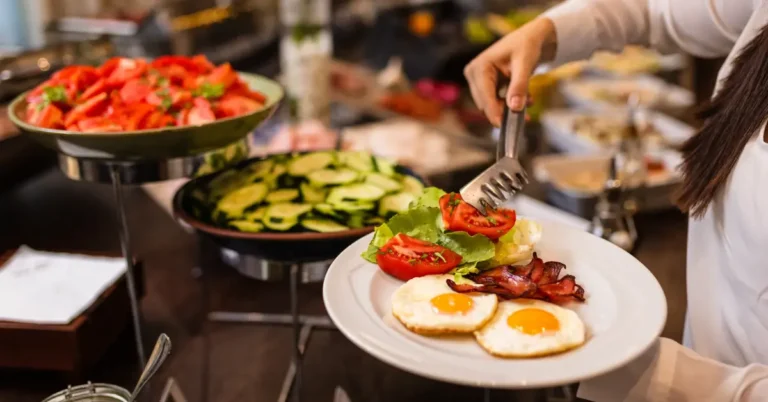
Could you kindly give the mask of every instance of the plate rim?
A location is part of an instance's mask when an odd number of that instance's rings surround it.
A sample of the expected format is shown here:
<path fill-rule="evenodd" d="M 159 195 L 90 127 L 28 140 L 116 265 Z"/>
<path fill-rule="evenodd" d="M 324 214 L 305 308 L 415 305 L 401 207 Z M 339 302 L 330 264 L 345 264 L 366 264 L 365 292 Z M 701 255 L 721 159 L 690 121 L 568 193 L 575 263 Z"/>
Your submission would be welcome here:
<path fill-rule="evenodd" d="M 370 355 L 392 366 L 416 375 L 440 381 L 467 386 L 506 389 L 544 388 L 574 383 L 607 373 L 630 362 L 649 349 L 661 334 L 665 326 L 668 313 L 668 308 L 665 293 L 653 273 L 632 255 L 603 239 L 580 230 L 552 220 L 536 219 L 537 222 L 555 225 L 564 230 L 586 234 L 607 246 L 623 253 L 645 269 L 640 275 L 645 275 L 652 289 L 644 289 L 643 295 L 656 294 L 658 304 L 656 313 L 649 311 L 649 317 L 656 317 L 656 327 L 650 330 L 642 343 L 638 341 L 633 350 L 611 364 L 596 370 L 571 375 L 566 378 L 532 381 L 515 379 L 511 376 L 509 381 L 490 381 L 481 379 L 471 379 L 466 370 L 451 377 L 439 374 L 427 369 L 420 369 L 411 363 L 399 359 L 390 349 L 385 349 L 383 344 L 366 340 L 364 335 L 349 327 L 355 326 L 339 319 L 341 314 L 334 308 L 334 298 L 337 290 L 331 289 L 333 280 L 335 272 L 341 272 L 342 275 L 351 273 L 354 268 L 339 268 L 341 258 L 350 258 L 349 254 L 362 247 L 370 241 L 372 234 L 362 237 L 342 252 L 334 261 L 328 271 L 323 286 L 323 299 L 328 315 L 337 327 L 350 341 Z M 503 359 L 487 356 L 490 361 L 503 362 Z M 367 315 L 363 306 L 359 304 L 355 308 Z M 623 316 L 617 309 L 617 321 Z M 455 360 L 464 358 L 459 356 L 454 356 Z M 517 359 L 509 359 L 513 362 L 521 362 Z M 530 361 L 541 361 L 535 358 Z M 353 289 L 350 293 L 355 297 Z M 445 354 L 445 352 L 431 352 Z"/>

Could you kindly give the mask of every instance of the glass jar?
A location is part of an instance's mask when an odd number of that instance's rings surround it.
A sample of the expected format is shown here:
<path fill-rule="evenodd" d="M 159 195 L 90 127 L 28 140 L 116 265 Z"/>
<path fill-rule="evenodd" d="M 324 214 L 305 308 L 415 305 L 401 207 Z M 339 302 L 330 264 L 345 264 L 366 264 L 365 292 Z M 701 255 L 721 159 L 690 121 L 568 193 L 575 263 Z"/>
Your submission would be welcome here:
<path fill-rule="evenodd" d="M 284 29 L 280 47 L 282 78 L 285 86 L 287 102 L 292 122 L 312 120 L 318 120 L 326 125 L 330 123 L 330 105 L 332 42 L 332 36 L 330 27 L 331 11 L 330 0 L 280 0 L 281 21 Z"/>
<path fill-rule="evenodd" d="M 127 402 L 131 400 L 131 393 L 125 389 L 116 385 L 100 383 L 88 383 L 86 384 L 67 388 L 67 389 L 56 393 L 44 399 L 42 402 Z"/>

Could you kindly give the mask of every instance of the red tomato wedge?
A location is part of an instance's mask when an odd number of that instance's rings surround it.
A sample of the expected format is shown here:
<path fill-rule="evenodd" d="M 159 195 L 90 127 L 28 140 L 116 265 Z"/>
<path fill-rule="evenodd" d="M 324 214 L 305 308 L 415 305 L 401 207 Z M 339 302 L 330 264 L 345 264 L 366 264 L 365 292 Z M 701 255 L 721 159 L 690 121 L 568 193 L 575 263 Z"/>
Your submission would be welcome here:
<path fill-rule="evenodd" d="M 454 193 L 449 193 L 442 196 L 439 201 L 439 205 L 441 210 L 442 218 L 444 227 L 447 229 L 449 228 L 453 220 L 454 215 L 457 207 L 463 201 L 460 194 Z"/>
<path fill-rule="evenodd" d="M 32 124 L 46 128 L 58 128 L 63 126 L 63 113 L 60 109 L 53 105 L 49 104 L 39 109 L 36 105 L 34 110 L 30 111 L 32 115 L 28 116 L 28 121 Z"/>
<path fill-rule="evenodd" d="M 124 103 L 131 104 L 144 101 L 144 100 L 152 91 L 152 87 L 147 83 L 138 78 L 134 78 L 127 82 L 125 84 L 120 90 L 120 96 Z"/>
<path fill-rule="evenodd" d="M 231 94 L 233 95 L 228 94 L 221 98 L 218 103 L 218 109 L 221 113 L 221 115 L 227 117 L 240 115 L 250 113 L 261 108 L 261 103 L 247 97 Z"/>
<path fill-rule="evenodd" d="M 199 125 L 209 123 L 218 119 L 243 115 L 262 108 L 266 102 L 265 96 L 257 91 L 252 91 L 227 62 L 216 67 L 204 55 L 190 56 L 162 56 L 151 62 L 138 58 L 114 57 L 99 67 L 80 65 L 68 66 L 52 74 L 51 78 L 31 90 L 26 96 L 26 121 L 40 127 L 63 129 L 82 132 L 115 131 L 118 126 L 124 131 L 130 131 L 171 126 Z"/>
<path fill-rule="evenodd" d="M 401 233 L 395 236 L 382 247 L 377 253 L 376 259 L 379 266 L 385 273 L 405 281 L 421 276 L 447 273 L 461 263 L 462 257 L 456 253 L 442 246 L 416 239 Z"/>
<path fill-rule="evenodd" d="M 223 85 L 224 89 L 228 88 L 237 80 L 237 76 L 235 72 L 229 63 L 224 63 L 213 70 L 207 77 L 206 81 L 212 84 L 219 84 Z"/>
<path fill-rule="evenodd" d="M 65 121 L 65 125 L 68 126 L 85 117 L 97 114 L 107 106 L 107 94 L 102 92 L 102 93 L 73 108 L 67 115 Z"/>
<path fill-rule="evenodd" d="M 462 200 L 459 194 L 451 193 L 443 196 L 440 200 L 441 213 L 446 230 L 453 231 L 463 231 L 473 235 L 476 234 L 481 234 L 495 241 L 513 228 L 516 221 L 516 214 L 514 210 L 504 209 L 487 209 L 487 216 L 482 215 L 477 209 Z"/>
<path fill-rule="evenodd" d="M 116 123 L 105 117 L 91 117 L 79 121 L 77 126 L 81 132 L 118 132 L 123 130 L 122 126 Z"/>

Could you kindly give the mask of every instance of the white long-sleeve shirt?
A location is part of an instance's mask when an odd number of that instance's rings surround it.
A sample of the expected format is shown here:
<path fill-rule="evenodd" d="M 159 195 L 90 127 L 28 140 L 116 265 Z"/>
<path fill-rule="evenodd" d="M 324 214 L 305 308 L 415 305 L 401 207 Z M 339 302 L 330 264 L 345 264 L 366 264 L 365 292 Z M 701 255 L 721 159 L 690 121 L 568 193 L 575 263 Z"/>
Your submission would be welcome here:
<path fill-rule="evenodd" d="M 768 401 L 768 144 L 763 137 L 764 123 L 744 149 L 723 191 L 711 205 L 703 218 L 689 221 L 687 260 L 687 288 L 688 304 L 684 341 L 687 348 L 665 339 L 638 360 L 615 372 L 581 384 L 579 397 L 596 401 Z M 554 22 L 558 42 L 555 64 L 586 58 L 597 50 L 621 50 L 626 44 L 645 44 L 665 52 L 680 51 L 703 57 L 728 56 L 719 74 L 717 91 L 723 78 L 729 74 L 733 60 L 768 21 L 768 0 L 571 0 L 548 11 L 545 15 Z M 765 123 L 766 116 L 754 116 Z"/>

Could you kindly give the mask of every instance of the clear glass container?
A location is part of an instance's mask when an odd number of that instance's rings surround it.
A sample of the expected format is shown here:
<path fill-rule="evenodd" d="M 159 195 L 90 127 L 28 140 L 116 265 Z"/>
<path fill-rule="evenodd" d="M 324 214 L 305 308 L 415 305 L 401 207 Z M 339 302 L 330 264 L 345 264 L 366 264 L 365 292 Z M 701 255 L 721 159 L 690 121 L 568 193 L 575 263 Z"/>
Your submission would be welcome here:
<path fill-rule="evenodd" d="M 330 121 L 330 98 L 331 82 L 330 78 L 333 46 L 330 26 L 331 14 L 330 0 L 280 0 L 280 11 L 283 33 L 280 46 L 282 79 L 286 89 L 286 95 L 291 119 L 295 122 L 311 120 L 318 120 L 327 125 Z"/>

